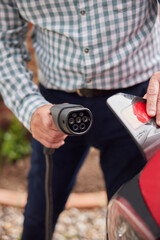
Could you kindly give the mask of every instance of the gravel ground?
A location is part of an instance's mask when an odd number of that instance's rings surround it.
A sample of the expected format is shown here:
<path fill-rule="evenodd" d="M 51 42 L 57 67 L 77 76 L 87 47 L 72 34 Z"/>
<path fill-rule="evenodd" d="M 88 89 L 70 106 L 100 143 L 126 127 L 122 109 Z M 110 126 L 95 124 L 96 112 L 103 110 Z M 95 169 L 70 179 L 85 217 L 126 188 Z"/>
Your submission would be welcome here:
<path fill-rule="evenodd" d="M 105 240 L 105 228 L 106 208 L 100 208 L 88 210 L 82 210 L 71 208 L 71 209 L 63 211 L 59 218 L 54 235 L 53 240 Z M 23 218 L 23 214 L 22 210 L 17 208 L 0 206 L 0 240 L 19 240 L 21 235 L 22 230 Z"/>

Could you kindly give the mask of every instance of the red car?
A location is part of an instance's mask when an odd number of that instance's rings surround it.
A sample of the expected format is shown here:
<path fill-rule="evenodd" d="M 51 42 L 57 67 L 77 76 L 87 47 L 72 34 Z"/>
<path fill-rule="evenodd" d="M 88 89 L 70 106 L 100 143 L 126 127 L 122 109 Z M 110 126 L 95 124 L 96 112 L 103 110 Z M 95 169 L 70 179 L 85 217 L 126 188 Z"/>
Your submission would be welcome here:
<path fill-rule="evenodd" d="M 148 116 L 146 112 L 146 104 L 144 99 L 134 96 L 120 93 L 113 96 L 107 100 L 107 104 L 120 120 L 130 133 L 139 147 L 140 150 L 146 159 L 147 163 L 143 170 L 131 180 L 122 186 L 113 197 L 110 201 L 108 205 L 107 227 L 109 240 L 160 240 L 160 128 L 155 124 L 155 119 Z"/>

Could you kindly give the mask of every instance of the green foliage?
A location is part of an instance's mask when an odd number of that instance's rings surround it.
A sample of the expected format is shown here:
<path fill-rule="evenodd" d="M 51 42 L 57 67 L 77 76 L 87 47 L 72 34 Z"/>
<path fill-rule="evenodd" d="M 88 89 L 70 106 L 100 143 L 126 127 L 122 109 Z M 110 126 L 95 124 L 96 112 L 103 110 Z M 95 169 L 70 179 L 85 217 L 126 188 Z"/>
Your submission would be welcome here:
<path fill-rule="evenodd" d="M 28 133 L 27 131 L 14 116 L 13 118 L 8 129 L 7 130 L 1 129 L 0 130 L 0 162 L 1 164 L 3 159 L 4 160 L 6 161 L 4 162 L 11 163 L 24 157 L 29 154 L 30 154 L 31 150 L 30 145 L 30 141 L 28 137 Z"/>

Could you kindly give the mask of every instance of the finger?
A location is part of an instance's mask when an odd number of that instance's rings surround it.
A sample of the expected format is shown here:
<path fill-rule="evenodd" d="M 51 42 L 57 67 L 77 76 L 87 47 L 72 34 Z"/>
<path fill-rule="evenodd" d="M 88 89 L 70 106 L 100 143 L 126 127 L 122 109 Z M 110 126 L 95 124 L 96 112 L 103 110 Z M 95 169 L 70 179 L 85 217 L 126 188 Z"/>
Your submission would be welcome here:
<path fill-rule="evenodd" d="M 62 135 L 64 136 L 54 135 L 50 135 L 52 136 L 44 134 L 42 138 L 46 140 L 47 141 L 49 142 L 47 143 L 57 143 L 65 140 L 66 136 Z"/>
<path fill-rule="evenodd" d="M 48 131 L 42 130 L 38 130 L 36 131 L 35 132 L 35 133 L 33 137 L 35 137 L 39 138 L 44 139 L 49 142 L 53 143 L 54 142 L 58 142 L 64 140 L 66 140 L 64 139 L 68 136 L 64 134 L 59 131 L 52 130 Z"/>
<path fill-rule="evenodd" d="M 41 142 L 43 146 L 48 147 L 46 148 L 51 148 L 56 149 L 64 145 L 65 143 L 65 141 L 61 141 L 56 143 L 51 143 L 43 139 Z"/>
<path fill-rule="evenodd" d="M 45 127 L 39 130 L 40 133 L 38 134 L 42 134 L 50 137 L 51 138 L 55 138 L 60 139 L 60 138 L 64 139 L 68 136 L 66 134 L 56 129 L 57 130 L 51 129 L 47 127 L 45 129 Z"/>
<path fill-rule="evenodd" d="M 154 117 L 156 115 L 157 107 L 157 103 L 159 95 L 159 77 L 160 75 L 158 74 L 153 74 L 153 76 L 151 77 L 147 91 L 147 114 L 152 117 Z"/>
<path fill-rule="evenodd" d="M 54 135 L 55 136 L 49 136 L 48 134 L 41 132 L 36 132 L 34 136 L 33 137 L 40 142 L 45 146 L 49 147 L 47 148 L 51 147 L 49 148 L 53 147 L 58 148 L 56 147 L 63 145 L 64 143 L 64 139 L 65 141 L 66 136 L 60 136 L 62 137 L 58 136 L 58 137 Z"/>
<path fill-rule="evenodd" d="M 160 92 L 158 95 L 157 102 L 156 115 L 156 122 L 159 127 L 160 125 Z"/>

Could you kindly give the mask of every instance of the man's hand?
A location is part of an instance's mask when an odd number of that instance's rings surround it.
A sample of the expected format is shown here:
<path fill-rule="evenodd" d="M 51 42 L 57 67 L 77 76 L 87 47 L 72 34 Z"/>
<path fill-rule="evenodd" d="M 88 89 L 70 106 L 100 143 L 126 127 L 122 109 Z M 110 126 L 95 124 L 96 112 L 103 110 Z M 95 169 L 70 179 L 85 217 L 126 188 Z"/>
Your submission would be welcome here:
<path fill-rule="evenodd" d="M 50 108 L 54 105 L 45 105 L 40 107 L 34 112 L 33 116 L 32 114 L 30 129 L 31 129 L 32 136 L 37 140 L 42 143 L 45 147 L 50 148 L 58 148 L 64 144 L 64 140 L 67 136 L 56 128 L 52 119 L 52 117 L 50 113 Z"/>
<path fill-rule="evenodd" d="M 156 122 L 160 127 L 160 72 L 157 72 L 153 74 L 149 82 L 148 89 L 147 88 L 147 93 L 144 97 L 146 100 L 147 98 L 147 114 L 152 117 L 156 116 Z"/>

